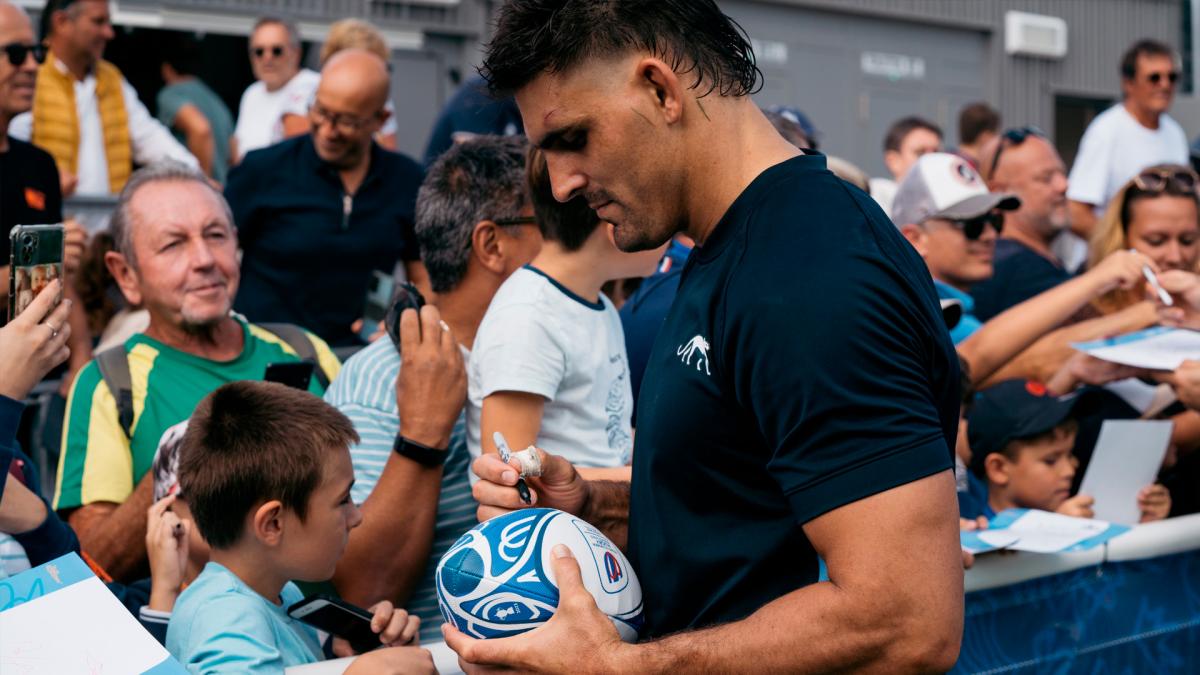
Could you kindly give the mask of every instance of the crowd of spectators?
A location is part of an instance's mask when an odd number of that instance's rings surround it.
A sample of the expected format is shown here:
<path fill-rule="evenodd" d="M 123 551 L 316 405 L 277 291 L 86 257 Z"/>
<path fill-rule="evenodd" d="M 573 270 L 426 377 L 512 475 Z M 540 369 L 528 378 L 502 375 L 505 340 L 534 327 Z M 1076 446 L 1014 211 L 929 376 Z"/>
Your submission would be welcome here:
<path fill-rule="evenodd" d="M 871 339 L 901 350 L 870 317 L 818 306 L 833 287 L 915 331 L 934 390 L 929 426 L 904 431 L 953 439 L 943 404 L 960 401 L 955 461 L 961 528 L 976 530 L 1007 508 L 1033 508 L 1090 518 L 1095 504 L 1078 489 L 1103 421 L 1165 418 L 1175 425 L 1158 480 L 1137 495 L 1143 523 L 1200 510 L 1200 363 L 1169 373 L 1121 367 L 1075 352 L 1070 344 L 1157 325 L 1194 325 L 1200 313 L 1200 192 L 1182 129 L 1168 114 L 1179 73 L 1178 56 L 1157 41 L 1138 41 L 1118 66 L 1124 98 L 1093 121 L 1069 170 L 1050 136 L 1031 125 L 1002 128 L 998 111 L 983 102 L 962 109 L 957 149 L 944 151 L 942 129 L 916 115 L 896 121 L 882 140 L 888 176 L 870 179 L 847 162 L 814 153 L 821 136 L 802 111 L 786 108 L 740 112 L 773 154 L 802 156 L 762 175 L 807 186 L 789 198 L 824 219 L 800 234 L 756 220 L 738 224 L 771 233 L 766 241 L 721 231 L 700 245 L 680 229 L 646 246 L 633 245 L 620 200 L 560 181 L 552 163 L 585 144 L 587 129 L 563 128 L 529 143 L 514 99 L 483 93 L 498 75 L 468 81 L 442 112 L 422 164 L 396 152 L 397 128 L 386 42 L 370 25 L 352 18 L 334 25 L 320 54 L 321 72 L 302 69 L 300 34 L 290 20 L 266 16 L 253 25 L 248 55 L 256 80 L 244 93 L 236 118 L 197 76 L 198 46 L 183 39 L 164 58 L 156 121 L 103 51 L 114 32 L 106 0 L 48 0 L 38 34 L 21 8 L 0 0 L 0 226 L 63 221 L 63 199 L 71 195 L 119 195 L 108 230 L 90 239 L 77 223 L 65 225 L 64 279 L 51 281 L 0 336 L 0 575 L 79 551 L 144 625 L 189 667 L 202 672 L 266 670 L 353 653 L 340 639 L 329 643 L 279 610 L 315 586 L 370 609 L 383 648 L 354 661 L 356 672 L 422 672 L 433 665 L 413 644 L 442 638 L 433 573 L 438 558 L 479 518 L 492 514 L 497 431 L 516 449 L 534 445 L 571 464 L 588 481 L 627 485 L 637 472 L 633 440 L 708 434 L 765 455 L 724 458 L 737 473 L 745 463 L 766 465 L 798 483 L 805 471 L 841 472 L 829 449 L 882 420 L 858 418 L 858 409 L 902 417 L 905 392 L 846 403 L 843 389 L 889 382 L 901 365 L 871 352 Z M 754 311 L 771 321 L 716 348 L 708 331 L 671 350 L 673 359 L 734 389 L 693 394 L 729 427 L 684 430 L 663 403 L 681 395 L 646 370 L 664 327 L 687 311 L 723 332 Z M 15 441 L 26 397 L 47 376 L 63 383 L 62 435 L 51 465 L 32 461 Z M 424 306 L 388 316 L 369 343 L 361 337 L 367 288 L 382 275 Z M 887 248 L 888 266 L 863 271 L 840 256 L 847 209 Z M 736 497 L 789 527 L 765 532 L 746 556 L 777 554 L 795 515 L 770 500 L 779 488 L 757 483 Z M 653 477 L 678 468 L 662 458 L 633 484 L 633 499 L 670 517 L 674 495 L 656 495 Z M 801 397 L 821 430 L 754 415 L 788 397 Z M 807 344 L 788 332 L 804 321 L 857 325 L 856 334 Z M 816 469 L 773 454 L 774 445 L 813 444 Z M 309 363 L 298 390 L 270 380 L 273 368 Z M 757 179 L 730 209 L 735 219 L 771 190 Z M 1179 300 L 1169 312 L 1146 290 L 1147 269 Z M 799 369 L 826 391 L 793 390 L 778 369 Z M 795 274 L 822 286 L 800 300 L 781 290 Z M 637 535 L 644 556 L 664 546 L 643 528 Z M 660 625 L 690 626 L 672 609 L 658 608 Z M 767 372 L 780 384 L 757 391 L 746 382 Z M 682 573 L 666 586 L 682 591 L 703 578 Z M 54 495 L 43 495 L 42 471 L 55 471 Z M 943 311 L 927 326 L 925 292 Z M 710 606 L 696 612 L 713 621 L 727 617 Z M 0 299 L 12 293 L 3 267 Z"/>

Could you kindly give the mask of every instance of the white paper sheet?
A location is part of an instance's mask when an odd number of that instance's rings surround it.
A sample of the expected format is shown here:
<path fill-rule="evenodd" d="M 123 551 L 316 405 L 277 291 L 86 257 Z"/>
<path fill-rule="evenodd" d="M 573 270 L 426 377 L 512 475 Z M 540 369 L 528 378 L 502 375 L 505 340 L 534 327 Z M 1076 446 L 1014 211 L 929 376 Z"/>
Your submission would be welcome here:
<path fill-rule="evenodd" d="M 1135 525 L 1141 517 L 1137 502 L 1137 492 L 1154 482 L 1167 451 L 1174 423 L 1168 421 L 1106 420 L 1103 425 L 1079 491 L 1095 498 L 1094 514 L 1097 519 L 1125 525 Z"/>
<path fill-rule="evenodd" d="M 440 675 L 458 675 L 462 673 L 458 663 L 457 656 L 444 642 L 440 641 L 420 645 L 430 651 L 433 657 L 435 667 Z M 285 670 L 286 675 L 341 675 L 353 661 L 354 657 L 323 661 L 318 663 L 288 668 Z"/>
<path fill-rule="evenodd" d="M 1109 339 L 1083 343 L 1076 343 L 1071 346 L 1101 360 L 1154 370 L 1173 371 L 1186 360 L 1200 360 L 1200 332 L 1184 329 L 1154 328 Z"/>
<path fill-rule="evenodd" d="M 1009 533 L 1018 536 L 1018 541 L 1008 547 L 1014 550 L 1042 553 L 1051 553 L 1063 551 L 1079 543 L 1102 534 L 1109 528 L 1109 523 L 1096 520 L 1079 518 L 1031 509 L 1006 529 Z"/>
<path fill-rule="evenodd" d="M 169 657 L 167 652 L 97 578 L 92 577 L 46 594 L 33 601 L 17 606 L 0 613 L 0 673 L 18 675 L 60 675 L 68 673 L 141 673 L 151 669 Z"/>

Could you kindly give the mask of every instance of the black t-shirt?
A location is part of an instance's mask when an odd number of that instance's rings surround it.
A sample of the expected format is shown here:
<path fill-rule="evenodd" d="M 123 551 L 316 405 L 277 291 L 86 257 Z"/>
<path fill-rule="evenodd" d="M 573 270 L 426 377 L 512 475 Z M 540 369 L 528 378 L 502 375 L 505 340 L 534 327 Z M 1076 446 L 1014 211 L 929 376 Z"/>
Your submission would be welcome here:
<path fill-rule="evenodd" d="M 8 137 L 9 151 L 0 154 L 0 267 L 10 263 L 10 243 L 9 234 L 13 226 L 19 224 L 27 225 L 57 223 L 62 222 L 62 198 L 58 172 L 52 157 L 44 151 L 28 143 Z M 6 278 L 0 282 L 8 284 Z"/>
<path fill-rule="evenodd" d="M 818 580 L 818 558 L 800 526 L 830 510 L 950 468 L 958 415 L 958 365 L 929 273 L 920 257 L 870 198 L 828 172 L 822 156 L 802 156 L 765 170 L 739 197 L 685 267 L 676 299 L 654 344 L 639 400 L 628 550 L 643 587 L 648 636 L 741 619 L 772 600 Z"/>
<path fill-rule="evenodd" d="M 970 292 L 975 301 L 975 316 L 981 321 L 987 321 L 1008 309 L 1071 279 L 1071 275 L 1063 267 L 1015 240 L 1003 238 L 997 241 L 994 259 L 994 272 L 992 278 L 973 287 Z"/>
<path fill-rule="evenodd" d="M 248 153 L 240 165 L 230 172 L 225 194 L 231 206 L 243 251 L 241 282 L 234 308 L 253 322 L 289 322 L 308 329 L 333 346 L 361 344 L 350 325 L 362 315 L 373 269 L 391 274 L 398 260 L 416 260 L 420 257 L 413 227 L 416 195 L 424 174 L 417 162 L 372 144 L 369 171 L 354 196 L 347 196 L 337 170 L 320 159 L 308 134 Z"/>

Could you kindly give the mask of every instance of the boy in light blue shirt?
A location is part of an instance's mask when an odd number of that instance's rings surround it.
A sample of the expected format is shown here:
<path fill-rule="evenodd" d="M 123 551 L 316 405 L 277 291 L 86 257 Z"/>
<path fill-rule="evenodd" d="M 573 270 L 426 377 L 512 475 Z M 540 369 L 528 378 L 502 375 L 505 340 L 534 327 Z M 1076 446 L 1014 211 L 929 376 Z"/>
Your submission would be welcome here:
<path fill-rule="evenodd" d="M 303 598 L 293 581 L 320 582 L 330 579 L 345 548 L 350 530 L 361 522 L 362 515 L 349 496 L 354 477 L 347 446 L 359 439 L 346 417 L 314 395 L 268 382 L 235 382 L 218 388 L 197 406 L 184 437 L 179 462 L 179 485 L 188 498 L 195 524 L 211 548 L 211 559 L 197 579 L 178 597 L 167 633 L 167 649 L 193 673 L 282 673 L 285 668 L 320 661 L 323 654 L 316 630 L 287 616 L 287 607 Z M 384 646 L 355 659 L 345 673 L 434 673 L 431 654 L 407 643 L 415 641 L 420 620 L 386 601 L 374 605 L 371 626 Z M 335 638 L 333 652 L 341 657 L 353 654 L 347 642 Z"/>

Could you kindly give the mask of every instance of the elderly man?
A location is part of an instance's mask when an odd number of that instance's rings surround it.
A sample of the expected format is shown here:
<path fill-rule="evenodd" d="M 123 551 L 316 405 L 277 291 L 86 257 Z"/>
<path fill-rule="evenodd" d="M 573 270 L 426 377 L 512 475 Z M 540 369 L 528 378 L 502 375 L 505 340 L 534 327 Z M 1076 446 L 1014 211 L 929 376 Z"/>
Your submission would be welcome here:
<path fill-rule="evenodd" d="M 543 242 L 525 193 L 524 139 L 481 136 L 452 147 L 431 168 L 417 200 L 417 232 L 437 298 L 435 307 L 422 312 L 420 331 L 415 316 L 408 317 L 400 352 L 393 340 L 380 339 L 349 360 L 325 397 L 351 419 L 363 441 L 351 448 L 356 480 L 352 495 L 362 506 L 365 522 L 354 531 L 334 581 L 341 595 L 364 606 L 386 598 L 422 617 L 422 639 L 437 639 L 440 617 L 433 576 L 438 559 L 475 521 L 475 504 L 470 495 L 464 409 L 466 380 L 463 363 L 491 299 L 507 276 L 535 257 Z M 451 333 L 444 335 L 438 324 L 439 311 Z"/>
<path fill-rule="evenodd" d="M 59 167 L 64 194 L 99 195 L 120 193 L 135 164 L 143 165 L 171 158 L 195 167 L 198 161 L 148 112 L 133 89 L 115 66 L 101 59 L 106 45 L 114 37 L 108 0 L 49 0 L 42 14 L 42 33 L 50 54 L 39 70 L 33 112 L 15 119 L 10 133 L 15 137 L 31 141 L 51 154 Z"/>
<path fill-rule="evenodd" d="M 338 52 L 327 63 L 309 113 L 313 132 L 249 154 L 230 174 L 225 192 L 241 235 L 243 288 L 235 308 L 253 321 L 282 321 L 303 326 L 337 347 L 361 343 L 350 327 L 361 315 L 373 269 L 391 274 L 398 262 L 403 260 L 409 279 L 422 286 L 427 282 L 412 229 L 415 198 L 421 179 L 421 168 L 411 159 L 382 149 L 373 139 L 386 117 L 389 81 L 386 63 L 376 55 L 356 48 Z"/>
<path fill-rule="evenodd" d="M 239 283 L 236 233 L 225 201 L 198 171 L 176 163 L 153 165 L 134 174 L 121 196 L 111 224 L 116 250 L 106 255 L 106 263 L 127 301 L 149 311 L 150 326 L 111 352 L 103 352 L 82 370 L 70 393 L 54 505 L 78 532 L 84 550 L 116 578 L 129 578 L 143 561 L 145 514 L 151 500 L 152 477 L 146 473 L 164 430 L 188 418 L 198 401 L 225 382 L 263 378 L 268 365 L 298 362 L 303 356 L 318 362 L 319 372 L 312 377 L 308 389 L 319 396 L 340 365 L 323 341 L 288 326 L 255 326 L 230 312 Z"/>
<path fill-rule="evenodd" d="M 251 34 L 249 44 L 251 65 L 256 81 L 247 88 L 240 101 L 235 136 L 237 157 L 243 157 L 248 153 L 304 132 L 304 114 L 319 80 L 319 75 L 311 69 L 300 69 L 301 42 L 297 27 L 293 22 L 277 17 L 264 17 L 257 21 Z"/>

